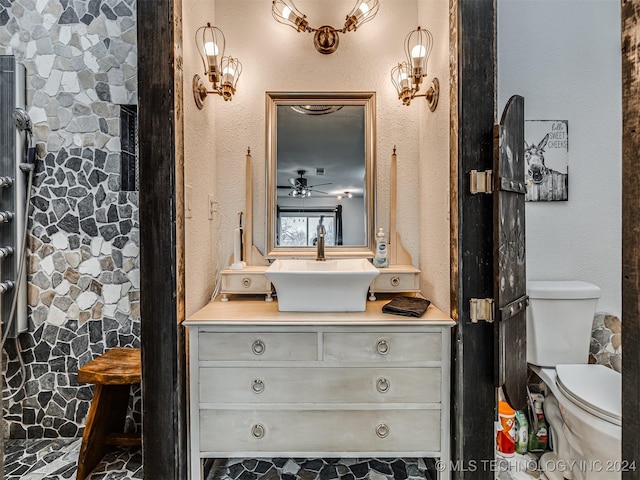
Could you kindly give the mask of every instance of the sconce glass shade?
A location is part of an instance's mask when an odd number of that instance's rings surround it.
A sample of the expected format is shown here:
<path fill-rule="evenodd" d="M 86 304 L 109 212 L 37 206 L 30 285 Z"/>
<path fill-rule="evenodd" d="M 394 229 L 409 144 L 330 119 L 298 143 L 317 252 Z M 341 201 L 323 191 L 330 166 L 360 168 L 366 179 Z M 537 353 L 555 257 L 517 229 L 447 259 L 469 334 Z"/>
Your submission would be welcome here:
<path fill-rule="evenodd" d="M 410 74 L 413 78 L 413 82 L 417 91 L 422 80 L 427 74 L 427 66 L 429 57 L 433 47 L 433 37 L 430 31 L 418 28 L 407 35 L 405 42 L 405 51 L 407 62 L 411 66 Z"/>
<path fill-rule="evenodd" d="M 272 14 L 275 20 L 281 23 L 289 26 L 300 32 L 307 30 L 308 23 L 306 20 L 306 16 L 299 11 L 292 0 L 273 0 L 272 5 Z"/>
<path fill-rule="evenodd" d="M 205 100 L 209 94 L 216 94 L 222 96 L 225 101 L 231 100 L 236 91 L 236 86 L 242 70 L 242 66 L 238 59 L 228 56 L 224 56 L 225 46 L 225 37 L 220 29 L 207 22 L 206 26 L 198 28 L 195 35 L 196 45 L 202 60 L 205 72 L 212 86 L 212 91 L 208 90 L 200 76 L 196 74 L 193 79 L 192 85 L 195 103 L 199 110 L 203 108 Z"/>
<path fill-rule="evenodd" d="M 229 56 L 227 57 L 223 57 L 221 64 L 221 85 L 222 95 L 225 100 L 230 100 L 235 93 L 238 80 L 242 72 L 242 65 L 238 59 Z"/>
<path fill-rule="evenodd" d="M 398 98 L 406 105 L 409 105 L 413 95 L 414 91 L 413 92 L 412 78 L 410 73 L 411 69 L 410 65 L 406 62 L 402 62 L 392 69 L 391 74 L 391 80 L 398 94 Z"/>
<path fill-rule="evenodd" d="M 209 81 L 215 85 L 220 80 L 221 68 L 221 61 L 224 56 L 225 44 L 225 39 L 224 35 L 220 29 L 208 24 L 199 28 L 196 32 L 196 44 L 204 66 L 204 73 L 209 76 Z"/>
<path fill-rule="evenodd" d="M 405 52 L 407 60 L 398 64 L 391 72 L 391 79 L 400 99 L 404 105 L 408 106 L 415 97 L 424 97 L 427 103 L 429 109 L 433 112 L 437 107 L 440 87 L 438 79 L 434 77 L 431 82 L 425 93 L 418 95 L 423 78 L 427 76 L 427 63 L 433 47 L 433 36 L 428 30 L 424 30 L 420 27 L 409 33 L 405 40 Z"/>
<path fill-rule="evenodd" d="M 348 31 L 353 31 L 375 17 L 379 8 L 379 0 L 358 0 L 352 10 L 347 16 L 345 24 L 345 29 Z"/>

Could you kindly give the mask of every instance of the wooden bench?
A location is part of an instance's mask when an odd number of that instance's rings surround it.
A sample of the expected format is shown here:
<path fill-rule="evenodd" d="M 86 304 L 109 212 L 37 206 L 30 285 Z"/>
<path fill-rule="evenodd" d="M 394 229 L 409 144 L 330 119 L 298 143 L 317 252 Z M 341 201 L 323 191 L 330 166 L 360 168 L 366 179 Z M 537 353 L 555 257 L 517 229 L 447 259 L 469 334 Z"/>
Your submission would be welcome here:
<path fill-rule="evenodd" d="M 108 445 L 141 445 L 141 438 L 139 434 L 129 434 L 123 433 L 129 401 L 131 384 L 140 384 L 141 378 L 141 360 L 140 349 L 115 347 L 109 350 L 102 355 L 89 362 L 78 370 L 78 382 L 95 384 L 94 396 L 89 409 L 87 420 L 83 435 L 81 448 L 78 459 L 77 480 L 84 480 L 91 472 L 106 453 Z"/>

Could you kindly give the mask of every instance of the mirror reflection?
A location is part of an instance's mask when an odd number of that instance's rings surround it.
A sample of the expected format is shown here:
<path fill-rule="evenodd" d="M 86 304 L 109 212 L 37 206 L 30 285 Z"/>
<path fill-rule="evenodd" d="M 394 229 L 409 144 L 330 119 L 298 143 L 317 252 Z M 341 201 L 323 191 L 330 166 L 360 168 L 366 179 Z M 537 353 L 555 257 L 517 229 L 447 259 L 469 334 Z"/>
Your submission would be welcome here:
<path fill-rule="evenodd" d="M 269 253 L 295 254 L 314 249 L 317 241 L 317 227 L 321 222 L 326 231 L 325 246 L 337 252 L 352 253 L 359 250 L 370 251 L 371 239 L 369 230 L 372 223 L 373 174 L 372 161 L 372 108 L 373 94 L 354 94 L 350 97 L 333 94 L 317 94 L 293 99 L 290 94 L 268 94 L 268 111 L 270 152 L 268 177 L 270 198 L 269 205 Z"/>

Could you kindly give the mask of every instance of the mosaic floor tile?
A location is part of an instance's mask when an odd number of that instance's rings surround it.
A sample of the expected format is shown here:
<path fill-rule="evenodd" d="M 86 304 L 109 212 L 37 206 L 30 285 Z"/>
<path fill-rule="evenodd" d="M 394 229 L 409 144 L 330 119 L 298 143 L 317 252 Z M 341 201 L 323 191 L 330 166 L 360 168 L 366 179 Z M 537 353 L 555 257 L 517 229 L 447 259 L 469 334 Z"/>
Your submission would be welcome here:
<path fill-rule="evenodd" d="M 423 459 L 356 459 L 352 458 L 336 459 L 244 458 L 246 459 L 217 459 L 206 462 L 207 480 L 394 480 L 431 480 Z M 5 445 L 5 480 L 75 480 L 77 459 L 81 443 L 81 439 L 57 439 L 35 440 L 8 440 Z M 108 453 L 89 476 L 86 480 L 110 480 L 143 479 L 141 449 L 137 447 L 120 447 Z"/>
<path fill-rule="evenodd" d="M 239 458 L 210 460 L 205 463 L 206 480 L 433 480 L 427 471 L 424 460 L 420 458 L 394 458 L 372 459 L 348 458 L 303 459 L 299 458 Z M 75 480 L 77 459 L 81 444 L 81 439 L 32 439 L 28 440 L 7 440 L 5 446 L 5 480 Z M 120 447 L 108 453 L 86 480 L 112 480 L 143 479 L 141 448 L 137 447 Z M 521 472 L 503 470 L 495 478 L 501 480 L 518 480 L 541 479 L 545 477 L 531 477 Z"/>
<path fill-rule="evenodd" d="M 205 480 L 362 480 L 432 480 L 422 459 L 411 459 L 387 458 L 383 459 L 331 458 L 300 459 L 276 458 L 255 458 L 245 459 L 218 459 L 206 463 L 205 470 L 209 470 Z"/>
<path fill-rule="evenodd" d="M 77 460 L 81 444 L 81 439 L 55 439 L 35 440 L 7 440 L 5 446 L 5 480 L 75 480 Z M 109 480 L 142 479 L 142 456 L 140 447 L 121 447 L 107 453 L 86 480 Z"/>

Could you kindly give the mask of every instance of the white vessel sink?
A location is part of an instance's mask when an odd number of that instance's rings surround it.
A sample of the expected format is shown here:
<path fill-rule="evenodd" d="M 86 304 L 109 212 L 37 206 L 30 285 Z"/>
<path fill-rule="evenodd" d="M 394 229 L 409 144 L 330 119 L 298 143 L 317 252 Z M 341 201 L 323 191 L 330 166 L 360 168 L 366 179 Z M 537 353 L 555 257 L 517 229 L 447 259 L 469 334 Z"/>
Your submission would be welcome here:
<path fill-rule="evenodd" d="M 336 259 L 323 261 L 288 259 L 278 259 L 266 270 L 266 274 L 276 288 L 279 311 L 336 312 L 365 311 L 368 287 L 379 272 L 367 259 Z"/>

